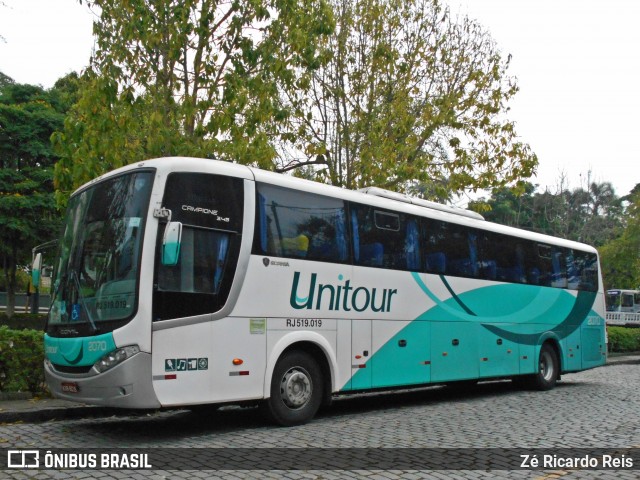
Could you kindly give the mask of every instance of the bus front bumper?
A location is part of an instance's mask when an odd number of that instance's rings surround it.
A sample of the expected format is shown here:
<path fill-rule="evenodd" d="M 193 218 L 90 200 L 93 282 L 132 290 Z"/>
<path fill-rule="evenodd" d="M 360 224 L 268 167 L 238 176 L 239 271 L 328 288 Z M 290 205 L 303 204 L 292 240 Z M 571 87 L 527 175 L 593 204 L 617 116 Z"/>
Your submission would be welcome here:
<path fill-rule="evenodd" d="M 122 363 L 101 374 L 68 374 L 57 371 L 47 360 L 44 365 L 46 382 L 52 394 L 57 398 L 88 404 L 127 408 L 153 409 L 161 406 L 157 399 L 152 382 L 151 354 L 140 352 Z"/>

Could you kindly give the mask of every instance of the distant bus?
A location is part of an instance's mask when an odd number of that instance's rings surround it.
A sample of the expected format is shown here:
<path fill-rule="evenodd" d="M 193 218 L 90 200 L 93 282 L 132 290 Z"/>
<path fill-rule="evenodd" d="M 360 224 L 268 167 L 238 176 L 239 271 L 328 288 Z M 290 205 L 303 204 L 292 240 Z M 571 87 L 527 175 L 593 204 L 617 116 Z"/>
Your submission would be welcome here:
<path fill-rule="evenodd" d="M 606 291 L 606 322 L 608 325 L 629 326 L 640 326 L 640 291 L 627 289 L 612 289 Z"/>
<path fill-rule="evenodd" d="M 225 162 L 187 158 L 164 158 L 137 163 L 106 174 L 78 189 L 70 199 L 55 269 L 51 307 L 45 337 L 45 379 L 56 397 L 89 403 L 132 408 L 150 408 L 246 402 L 260 403 L 271 419 L 284 426 L 305 423 L 336 394 L 512 377 L 540 390 L 553 389 L 560 375 L 600 366 L 606 362 L 605 304 L 597 251 L 587 245 L 486 222 L 477 214 L 374 188 L 356 192 Z"/>

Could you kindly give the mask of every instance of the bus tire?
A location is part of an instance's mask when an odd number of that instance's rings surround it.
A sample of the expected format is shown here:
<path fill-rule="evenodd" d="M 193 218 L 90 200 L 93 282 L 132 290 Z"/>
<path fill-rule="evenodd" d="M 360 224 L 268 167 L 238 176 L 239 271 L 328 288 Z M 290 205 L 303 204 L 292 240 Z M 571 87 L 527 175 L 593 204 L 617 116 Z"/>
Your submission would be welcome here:
<path fill-rule="evenodd" d="M 314 417 L 322 403 L 323 395 L 323 385 L 320 367 L 312 356 L 302 351 L 292 351 L 284 354 L 278 361 L 273 373 L 270 391 L 270 397 L 265 404 L 266 413 L 270 420 L 282 426 L 289 426 L 300 425 L 308 422 Z"/>
<path fill-rule="evenodd" d="M 541 347 L 538 364 L 538 372 L 531 377 L 531 385 L 534 389 L 542 391 L 550 390 L 554 388 L 559 376 L 559 362 L 557 354 L 554 348 L 549 343 L 545 343 Z"/>

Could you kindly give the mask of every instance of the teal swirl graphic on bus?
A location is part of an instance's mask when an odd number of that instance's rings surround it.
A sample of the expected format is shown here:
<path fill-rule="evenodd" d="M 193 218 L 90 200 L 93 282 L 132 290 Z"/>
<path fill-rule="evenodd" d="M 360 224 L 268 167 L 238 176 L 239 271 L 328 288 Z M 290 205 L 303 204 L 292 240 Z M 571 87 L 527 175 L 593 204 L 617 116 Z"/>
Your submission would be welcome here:
<path fill-rule="evenodd" d="M 463 321 L 480 322 L 483 327 L 498 335 L 518 343 L 535 344 L 544 332 L 534 332 L 527 334 L 512 332 L 494 324 L 514 324 L 545 325 L 545 330 L 552 330 L 558 332 L 559 338 L 564 338 L 574 332 L 591 312 L 597 293 L 588 291 L 578 291 L 576 297 L 560 288 L 544 288 L 527 285 L 513 284 L 499 284 L 472 290 L 459 295 L 454 293 L 444 276 L 440 278 L 453 296 L 445 301 L 438 298 L 426 285 L 418 273 L 412 273 L 413 278 L 421 289 L 436 305 L 419 316 L 416 320 Z"/>

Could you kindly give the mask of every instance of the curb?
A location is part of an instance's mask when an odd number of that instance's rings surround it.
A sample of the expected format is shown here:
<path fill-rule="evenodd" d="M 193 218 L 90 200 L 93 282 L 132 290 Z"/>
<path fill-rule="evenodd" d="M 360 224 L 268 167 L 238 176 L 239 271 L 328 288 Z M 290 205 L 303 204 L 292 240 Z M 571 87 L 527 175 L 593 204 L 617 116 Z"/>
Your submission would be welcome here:
<path fill-rule="evenodd" d="M 14 401 L 18 400 L 22 401 L 25 400 L 27 401 L 32 399 L 33 395 L 28 392 L 0 392 L 0 401 Z"/>
<path fill-rule="evenodd" d="M 80 406 L 76 407 L 57 407 L 24 411 L 12 411 L 0 412 L 0 423 L 14 423 L 18 422 L 33 423 L 38 423 L 55 420 L 86 418 L 121 415 L 125 412 L 119 409 L 89 406 Z"/>
<path fill-rule="evenodd" d="M 617 357 L 613 357 L 613 359 L 608 359 L 607 363 L 602 367 L 606 367 L 618 365 L 627 365 L 640 364 L 640 357 L 634 357 L 628 356 L 630 357 L 619 357 L 618 356 L 619 360 L 613 360 Z"/>

